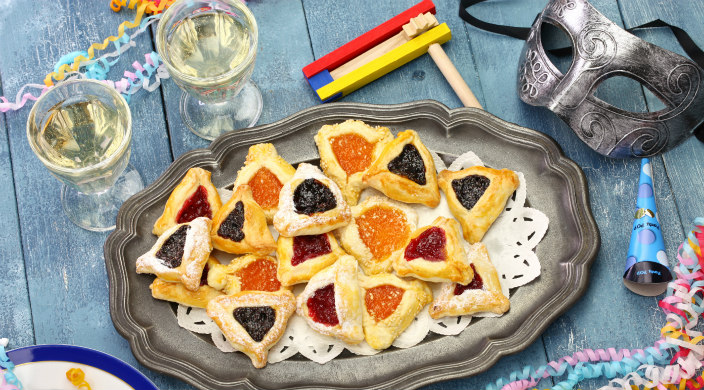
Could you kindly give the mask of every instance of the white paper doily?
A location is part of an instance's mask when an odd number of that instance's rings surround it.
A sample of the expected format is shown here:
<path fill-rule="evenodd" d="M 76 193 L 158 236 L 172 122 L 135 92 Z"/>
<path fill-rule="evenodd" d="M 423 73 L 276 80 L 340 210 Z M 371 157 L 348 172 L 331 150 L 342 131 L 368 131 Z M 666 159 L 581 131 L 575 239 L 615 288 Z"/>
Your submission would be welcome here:
<path fill-rule="evenodd" d="M 547 216 L 538 210 L 525 206 L 527 187 L 524 175 L 517 171 L 520 183 L 514 195 L 508 200 L 505 210 L 497 219 L 482 240 L 488 250 L 491 259 L 497 270 L 504 294 L 509 297 L 509 290 L 528 283 L 540 275 L 540 264 L 534 249 L 544 236 L 547 230 L 549 222 Z M 295 314 L 290 319 L 286 330 L 281 339 L 269 352 L 268 363 L 275 363 L 285 360 L 298 353 L 313 361 L 322 364 L 335 358 L 345 349 L 359 355 L 372 355 L 379 352 L 364 342 L 357 345 L 350 345 L 333 338 L 321 335 L 310 328 L 302 318 Z M 422 310 L 409 327 L 394 341 L 393 346 L 400 348 L 407 348 L 417 345 L 431 332 L 443 335 L 457 335 L 470 324 L 472 316 L 448 317 L 436 320 L 430 318 L 427 307 Z M 223 352 L 235 352 L 234 348 L 229 344 L 218 327 L 207 315 L 205 310 L 179 305 L 177 311 L 178 325 L 195 333 L 210 334 L 214 344 Z M 440 215 L 452 218 L 445 196 L 442 192 L 439 207 L 433 209 L 420 205 L 411 205 L 419 215 L 418 227 L 426 226 Z M 458 157 L 448 168 L 434 152 L 433 157 L 438 171 L 445 169 L 456 171 L 472 166 L 484 164 L 474 152 L 468 152 Z M 361 199 L 376 193 L 374 189 L 367 189 L 362 194 Z M 430 283 L 435 295 L 439 292 L 440 283 Z M 474 316 L 481 317 L 497 316 L 492 313 L 481 313 Z M 230 192 L 226 190 L 220 190 L 222 197 L 227 199 Z M 294 294 L 300 293 L 303 287 L 299 286 L 294 289 Z M 227 261 L 226 258 L 219 257 L 219 261 Z"/>

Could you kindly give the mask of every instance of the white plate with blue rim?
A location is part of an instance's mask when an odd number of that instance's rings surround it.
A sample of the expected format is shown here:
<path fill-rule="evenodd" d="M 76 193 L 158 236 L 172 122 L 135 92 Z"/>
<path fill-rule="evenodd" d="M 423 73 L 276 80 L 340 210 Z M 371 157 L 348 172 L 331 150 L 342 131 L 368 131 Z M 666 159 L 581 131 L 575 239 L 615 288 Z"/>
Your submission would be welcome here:
<path fill-rule="evenodd" d="M 74 390 L 78 389 L 66 378 L 66 372 L 73 368 L 80 368 L 85 374 L 85 380 L 93 390 L 109 389 L 114 390 L 159 390 L 150 380 L 137 370 L 121 360 L 99 351 L 83 347 L 67 345 L 38 345 L 14 349 L 6 353 L 15 366 L 14 372 L 25 390 Z"/>

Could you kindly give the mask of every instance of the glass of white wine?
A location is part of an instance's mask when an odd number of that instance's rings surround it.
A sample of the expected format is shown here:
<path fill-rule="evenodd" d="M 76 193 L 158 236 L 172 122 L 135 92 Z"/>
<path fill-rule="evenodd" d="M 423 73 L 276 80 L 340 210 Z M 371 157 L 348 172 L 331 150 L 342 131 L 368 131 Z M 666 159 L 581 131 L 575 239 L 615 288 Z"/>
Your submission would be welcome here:
<path fill-rule="evenodd" d="M 131 113 L 126 101 L 117 91 L 105 84 L 92 80 L 69 80 L 53 87 L 34 104 L 28 118 L 27 133 L 29 143 L 34 153 L 56 178 L 63 182 L 61 197 L 63 209 L 70 220 L 82 228 L 93 231 L 105 231 L 114 229 L 118 210 L 125 200 L 144 187 L 139 173 L 129 165 L 131 133 Z"/>
<path fill-rule="evenodd" d="M 171 5 L 163 15 L 158 25 L 156 40 L 157 51 L 174 81 L 183 91 L 180 102 L 180 112 L 185 124 L 198 136 L 210 140 L 227 131 L 255 126 L 262 110 L 262 96 L 256 85 L 250 80 L 256 57 L 258 34 L 257 24 L 251 11 L 239 0 L 214 0 L 210 1 L 188 0 L 178 0 Z"/>

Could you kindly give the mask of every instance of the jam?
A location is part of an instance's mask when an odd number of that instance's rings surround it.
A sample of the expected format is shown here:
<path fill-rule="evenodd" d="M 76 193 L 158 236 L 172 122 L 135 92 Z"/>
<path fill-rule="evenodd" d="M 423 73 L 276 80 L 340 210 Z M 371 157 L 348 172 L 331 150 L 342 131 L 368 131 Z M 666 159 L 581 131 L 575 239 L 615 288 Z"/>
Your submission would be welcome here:
<path fill-rule="evenodd" d="M 207 285 L 207 281 L 209 270 L 209 265 L 206 263 L 202 272 L 200 282 L 200 286 L 204 286 Z"/>
<path fill-rule="evenodd" d="M 408 261 L 418 258 L 422 258 L 428 261 L 437 262 L 446 260 L 446 251 L 445 253 L 446 240 L 445 231 L 441 228 L 434 226 L 422 232 L 418 237 L 411 240 L 405 250 L 405 258 Z"/>
<path fill-rule="evenodd" d="M 277 278 L 277 265 L 275 262 L 265 258 L 261 258 L 252 262 L 246 266 L 236 271 L 235 275 L 239 278 L 241 291 L 267 291 L 272 292 L 280 290 L 281 285 Z"/>
<path fill-rule="evenodd" d="M 487 177 L 478 175 L 470 175 L 463 178 L 452 180 L 451 184 L 456 196 L 459 201 L 467 210 L 471 210 L 476 204 L 482 196 L 490 184 L 490 181 Z"/>
<path fill-rule="evenodd" d="M 254 341 L 261 342 L 268 332 L 274 326 L 276 318 L 276 312 L 272 307 L 266 306 L 257 306 L 253 307 L 239 307 L 234 310 L 233 313 L 234 318 L 240 323 Z"/>
<path fill-rule="evenodd" d="M 404 245 L 410 234 L 410 229 L 407 224 L 405 215 L 401 210 L 380 206 L 373 206 L 365 211 L 358 217 L 355 220 L 358 226 L 359 234 L 362 241 L 370 250 L 374 259 L 383 259 L 396 250 L 400 248 Z"/>
<path fill-rule="evenodd" d="M 220 237 L 226 238 L 236 242 L 240 242 L 244 239 L 245 235 L 243 231 L 244 219 L 244 205 L 242 201 L 238 201 L 234 208 L 221 224 L 217 232 Z"/>
<path fill-rule="evenodd" d="M 332 252 L 331 246 L 327 234 L 322 234 L 318 235 L 309 235 L 297 236 L 293 238 L 293 254 L 290 265 L 295 266 L 304 262 L 310 259 L 325 255 Z"/>
<path fill-rule="evenodd" d="M 481 276 L 477 273 L 475 268 L 473 264 L 470 264 L 471 268 L 474 273 L 474 277 L 472 281 L 467 285 L 455 284 L 454 295 L 460 295 L 464 292 L 468 290 L 479 289 L 479 290 L 483 289 L 483 282 Z"/>
<path fill-rule="evenodd" d="M 329 326 L 335 326 L 339 324 L 339 320 L 336 313 L 334 283 L 326 286 L 315 291 L 315 292 L 307 301 L 307 305 L 310 317 L 316 322 Z"/>
<path fill-rule="evenodd" d="M 334 196 L 331 190 L 317 179 L 310 178 L 302 181 L 296 188 L 294 192 L 293 199 L 296 213 L 301 214 L 312 215 L 316 213 L 330 210 L 335 208 L 337 204 Z"/>
<path fill-rule="evenodd" d="M 208 194 L 207 190 L 204 186 L 200 185 L 196 190 L 184 203 L 180 211 L 178 212 L 176 222 L 180 224 L 189 222 L 199 217 L 203 217 L 212 218 L 212 211 L 208 199 Z"/>
<path fill-rule="evenodd" d="M 419 152 L 413 144 L 406 144 L 403 148 L 400 154 L 388 163 L 388 170 L 393 173 L 407 178 L 412 181 L 420 185 L 426 185 L 425 169 L 425 165 Z"/>
<path fill-rule="evenodd" d="M 355 134 L 345 134 L 331 138 L 330 142 L 332 150 L 336 158 L 342 169 L 346 172 L 348 176 L 365 170 L 372 164 L 372 156 L 374 148 L 374 144 L 369 142 L 362 136 Z"/>
<path fill-rule="evenodd" d="M 400 303 L 405 292 L 405 289 L 390 285 L 381 285 L 366 290 L 365 297 L 365 304 L 367 311 L 377 322 L 385 319 L 391 315 L 396 309 Z"/>
<path fill-rule="evenodd" d="M 164 264 L 170 268 L 175 268 L 181 265 L 188 230 L 191 228 L 187 225 L 184 225 L 179 228 L 165 240 L 161 247 L 155 255 L 158 259 L 162 260 Z"/>
<path fill-rule="evenodd" d="M 279 199 L 279 193 L 282 187 L 282 184 L 276 176 L 271 171 L 266 168 L 260 168 L 247 184 L 250 186 L 254 200 L 264 209 L 269 209 L 277 206 Z"/>

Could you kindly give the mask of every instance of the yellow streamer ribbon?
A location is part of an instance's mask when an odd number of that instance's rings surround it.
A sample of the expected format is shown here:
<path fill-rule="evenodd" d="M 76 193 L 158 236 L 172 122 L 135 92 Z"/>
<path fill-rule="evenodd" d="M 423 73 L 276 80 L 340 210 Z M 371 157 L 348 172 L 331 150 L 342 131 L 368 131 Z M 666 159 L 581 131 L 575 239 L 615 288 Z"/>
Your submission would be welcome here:
<path fill-rule="evenodd" d="M 90 385 L 85 381 L 85 373 L 79 368 L 71 368 L 66 372 L 66 376 L 69 381 L 80 390 L 92 390 Z"/>
<path fill-rule="evenodd" d="M 136 14 L 133 21 L 125 21 L 119 25 L 117 36 L 111 36 L 100 42 L 92 44 L 88 49 L 88 57 L 80 55 L 75 58 L 73 64 L 69 65 L 65 64 L 60 66 L 58 70 L 47 75 L 44 80 L 44 84 L 48 87 L 54 86 L 54 80 L 58 81 L 63 80 L 68 72 L 75 72 L 79 70 L 82 62 L 89 61 L 95 57 L 95 51 L 107 48 L 110 43 L 118 40 L 125 34 L 125 30 L 138 27 L 145 13 L 152 14 L 159 13 L 172 4 L 174 0 L 161 0 L 158 5 L 155 5 L 153 0 L 128 0 L 112 0 L 110 4 L 111 9 L 117 12 L 125 5 L 130 9 L 136 8 Z"/>

